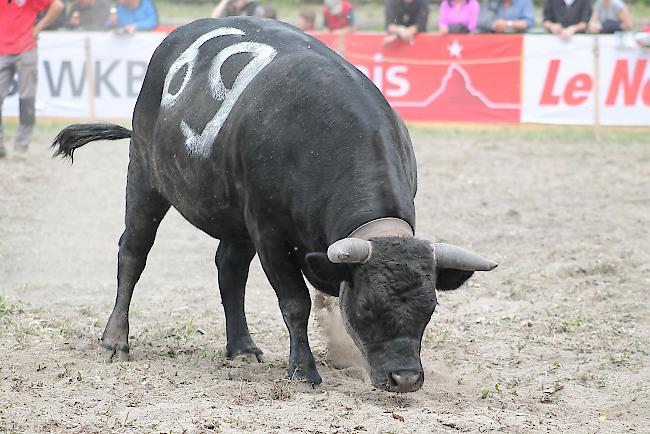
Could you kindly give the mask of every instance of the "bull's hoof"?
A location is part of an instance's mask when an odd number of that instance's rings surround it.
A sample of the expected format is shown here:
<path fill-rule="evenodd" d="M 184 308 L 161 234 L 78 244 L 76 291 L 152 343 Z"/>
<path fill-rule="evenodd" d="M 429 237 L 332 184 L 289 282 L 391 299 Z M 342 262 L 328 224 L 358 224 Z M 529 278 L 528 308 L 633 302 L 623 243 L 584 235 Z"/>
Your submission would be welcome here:
<path fill-rule="evenodd" d="M 227 345 L 226 350 L 226 357 L 229 359 L 233 359 L 239 357 L 241 357 L 251 361 L 255 360 L 260 363 L 263 362 L 263 351 L 259 349 L 256 345 L 252 344 L 246 344 L 248 345 L 236 346 L 231 346 L 233 347 Z"/>
<path fill-rule="evenodd" d="M 288 372 L 288 379 L 295 381 L 299 381 L 311 384 L 312 385 L 318 385 L 322 383 L 322 379 L 318 372 L 315 368 L 305 370 L 299 367 L 291 369 L 291 367 Z"/>
<path fill-rule="evenodd" d="M 114 360 L 118 360 L 122 362 L 125 362 L 129 360 L 129 349 L 128 345 L 115 345 L 105 344 L 104 342 L 100 342 L 99 347 L 100 358 L 104 363 L 110 363 Z"/>

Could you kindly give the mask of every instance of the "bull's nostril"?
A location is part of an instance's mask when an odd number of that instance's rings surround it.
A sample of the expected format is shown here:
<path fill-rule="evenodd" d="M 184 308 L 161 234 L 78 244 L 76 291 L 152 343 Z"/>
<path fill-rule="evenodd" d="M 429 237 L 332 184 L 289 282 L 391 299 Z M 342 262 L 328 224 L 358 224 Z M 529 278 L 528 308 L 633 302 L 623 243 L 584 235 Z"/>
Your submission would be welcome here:
<path fill-rule="evenodd" d="M 420 372 L 408 370 L 401 370 L 399 371 L 391 372 L 390 376 L 395 385 L 401 388 L 409 388 L 416 385 L 420 380 L 422 373 Z"/>

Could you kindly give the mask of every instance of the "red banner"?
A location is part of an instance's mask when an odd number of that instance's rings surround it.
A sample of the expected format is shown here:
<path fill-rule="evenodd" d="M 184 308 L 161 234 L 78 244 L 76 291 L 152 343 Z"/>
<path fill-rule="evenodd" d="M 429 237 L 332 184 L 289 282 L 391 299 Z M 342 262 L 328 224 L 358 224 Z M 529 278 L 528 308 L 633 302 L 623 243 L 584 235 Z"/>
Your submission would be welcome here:
<path fill-rule="evenodd" d="M 390 103 L 408 121 L 426 121 L 433 120 L 487 122 L 520 122 L 520 77 L 523 37 L 516 35 L 449 35 L 445 36 L 427 35 L 418 35 L 413 45 L 397 42 L 383 48 L 382 43 L 384 34 L 350 34 L 339 40 L 329 35 L 315 35 L 336 50 L 368 76 L 382 92 Z"/>

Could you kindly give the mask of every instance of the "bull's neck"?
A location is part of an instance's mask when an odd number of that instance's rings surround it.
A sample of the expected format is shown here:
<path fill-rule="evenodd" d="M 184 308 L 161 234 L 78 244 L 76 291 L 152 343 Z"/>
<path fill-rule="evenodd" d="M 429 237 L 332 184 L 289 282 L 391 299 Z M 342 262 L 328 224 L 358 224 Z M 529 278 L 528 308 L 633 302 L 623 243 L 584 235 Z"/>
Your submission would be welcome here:
<path fill-rule="evenodd" d="M 414 233 L 413 229 L 409 223 L 401 219 L 392 217 L 386 217 L 373 220 L 362 225 L 353 231 L 349 236 L 351 238 L 357 238 L 367 240 L 373 237 L 413 237 Z"/>

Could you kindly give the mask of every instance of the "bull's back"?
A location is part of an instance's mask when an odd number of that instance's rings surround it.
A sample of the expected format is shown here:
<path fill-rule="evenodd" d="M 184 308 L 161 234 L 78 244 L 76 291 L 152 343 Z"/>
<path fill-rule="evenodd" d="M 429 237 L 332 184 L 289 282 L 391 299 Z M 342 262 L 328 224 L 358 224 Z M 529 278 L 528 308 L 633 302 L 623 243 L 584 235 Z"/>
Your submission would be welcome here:
<path fill-rule="evenodd" d="M 309 220 L 309 202 L 318 204 L 314 212 L 320 212 L 321 201 L 303 201 L 295 187 L 298 180 L 308 196 L 326 176 L 335 176 L 330 157 L 346 148 L 352 162 L 357 154 L 368 153 L 364 148 L 377 132 L 377 124 L 394 122 L 392 111 L 378 90 L 360 72 L 318 41 L 293 27 L 273 20 L 236 17 L 216 20 L 200 20 L 177 29 L 165 39 L 153 55 L 134 113 L 134 155 L 147 165 L 154 184 L 188 220 L 215 237 L 222 238 L 221 232 L 246 234 L 243 211 L 252 199 L 264 201 L 266 207 L 280 212 L 291 211 L 292 201 L 300 201 L 304 220 Z M 264 189 L 285 193 L 281 194 L 265 194 Z M 399 138 L 389 137 L 384 139 L 399 143 Z"/>

